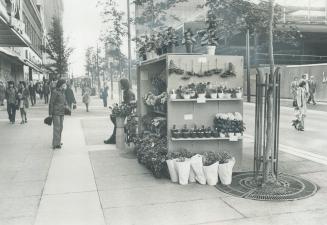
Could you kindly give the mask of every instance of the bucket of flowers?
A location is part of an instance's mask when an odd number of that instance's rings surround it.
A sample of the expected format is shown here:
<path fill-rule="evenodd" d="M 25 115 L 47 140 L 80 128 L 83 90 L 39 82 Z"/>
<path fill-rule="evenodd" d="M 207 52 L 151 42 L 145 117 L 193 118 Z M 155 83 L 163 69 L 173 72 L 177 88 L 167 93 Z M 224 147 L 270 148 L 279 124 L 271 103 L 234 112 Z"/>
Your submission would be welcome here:
<path fill-rule="evenodd" d="M 236 162 L 234 157 L 225 152 L 221 153 L 219 153 L 219 159 L 218 172 L 219 178 L 222 184 L 225 185 L 230 185 L 232 181 L 232 178 L 233 168 Z"/>
<path fill-rule="evenodd" d="M 112 110 L 112 117 L 113 115 L 116 119 L 116 126 L 119 128 L 124 127 L 125 118 L 131 114 L 133 110 L 132 106 L 129 104 L 119 104 L 121 105 L 115 104 Z"/>
<path fill-rule="evenodd" d="M 217 156 L 218 155 L 213 152 L 207 152 L 203 154 L 203 168 L 206 179 L 207 184 L 213 186 L 217 184 L 218 182 L 218 166 L 219 164 Z"/>
<path fill-rule="evenodd" d="M 175 161 L 180 157 L 180 153 L 178 152 L 170 152 L 167 154 L 166 161 L 167 165 L 171 181 L 175 183 L 177 183 L 179 180 L 177 170 L 177 168 L 175 168 Z"/>

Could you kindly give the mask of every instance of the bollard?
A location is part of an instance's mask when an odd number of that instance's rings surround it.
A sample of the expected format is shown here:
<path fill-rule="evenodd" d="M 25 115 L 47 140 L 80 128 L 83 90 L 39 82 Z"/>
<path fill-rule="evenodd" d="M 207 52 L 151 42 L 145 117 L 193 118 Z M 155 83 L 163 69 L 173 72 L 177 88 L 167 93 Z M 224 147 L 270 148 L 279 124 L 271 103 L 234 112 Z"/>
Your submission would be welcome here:
<path fill-rule="evenodd" d="M 125 138 L 124 125 L 125 117 L 116 117 L 116 145 L 117 149 L 121 150 L 125 150 Z"/>

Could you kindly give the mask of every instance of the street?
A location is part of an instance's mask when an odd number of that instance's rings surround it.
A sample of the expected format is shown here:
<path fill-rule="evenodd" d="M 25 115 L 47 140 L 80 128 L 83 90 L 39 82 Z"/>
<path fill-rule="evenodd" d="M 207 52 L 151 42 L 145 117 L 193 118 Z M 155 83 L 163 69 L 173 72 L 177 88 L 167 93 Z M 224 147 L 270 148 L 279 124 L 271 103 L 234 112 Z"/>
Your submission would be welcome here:
<path fill-rule="evenodd" d="M 298 132 L 289 124 L 293 117 L 292 109 L 282 106 L 280 169 L 283 172 L 300 175 L 317 183 L 321 188 L 317 195 L 305 200 L 281 203 L 267 202 L 259 202 L 231 197 L 212 187 L 196 185 L 177 186 L 166 180 L 156 180 L 130 153 L 118 153 L 114 145 L 104 145 L 103 141 L 111 132 L 112 126 L 109 122 L 107 110 L 101 106 L 100 98 L 93 97 L 90 112 L 86 113 L 79 96 L 78 108 L 71 117 L 66 117 L 64 125 L 64 149 L 53 151 L 51 147 L 52 128 L 43 124 L 43 120 L 47 113 L 47 107 L 39 101 L 37 105 L 28 110 L 28 124 L 24 125 L 17 123 L 13 125 L 9 124 L 6 118 L 6 111 L 1 110 L 0 131 L 1 148 L 0 153 L 0 172 L 2 178 L 0 182 L 0 225 L 12 224 L 19 225 L 97 224 L 191 224 L 195 222 L 207 224 L 225 224 L 277 224 L 270 221 L 284 221 L 286 225 L 303 218 L 297 224 L 319 224 L 326 219 L 327 195 L 324 190 L 327 185 L 327 156 L 324 149 L 327 145 L 326 135 L 318 131 L 327 125 L 327 121 L 323 119 L 327 113 L 320 111 L 309 111 L 307 119 L 305 132 Z M 252 170 L 253 142 L 254 104 L 245 103 L 244 108 L 247 130 L 244 142 L 243 171 Z M 200 206 L 207 209 L 196 215 L 195 210 Z M 155 214 L 156 222 L 147 215 L 151 212 Z M 190 213 L 195 215 L 185 219 L 182 214 Z M 168 213 L 172 220 L 164 219 Z M 129 210 L 128 217 L 125 211 Z M 271 214 L 276 215 L 272 219 Z"/>

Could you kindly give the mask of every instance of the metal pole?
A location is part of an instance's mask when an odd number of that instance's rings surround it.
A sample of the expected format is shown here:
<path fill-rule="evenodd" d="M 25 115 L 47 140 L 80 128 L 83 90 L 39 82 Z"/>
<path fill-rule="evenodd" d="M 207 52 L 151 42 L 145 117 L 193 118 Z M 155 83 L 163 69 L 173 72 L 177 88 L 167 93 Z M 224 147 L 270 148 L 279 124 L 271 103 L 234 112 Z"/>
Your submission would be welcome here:
<path fill-rule="evenodd" d="M 99 52 L 98 43 L 97 43 L 96 58 L 97 77 L 98 81 L 98 92 L 100 89 L 101 85 L 100 81 L 99 68 Z"/>
<path fill-rule="evenodd" d="M 130 82 L 131 80 L 131 31 L 130 14 L 130 0 L 127 0 L 127 18 L 128 22 L 127 20 L 128 28 L 128 35 L 127 33 L 128 37 L 128 78 Z"/>
<path fill-rule="evenodd" d="M 251 74 L 250 69 L 251 71 L 250 64 L 250 33 L 248 28 L 246 36 L 246 56 L 247 72 L 247 102 L 251 102 L 251 93 L 250 78 Z"/>

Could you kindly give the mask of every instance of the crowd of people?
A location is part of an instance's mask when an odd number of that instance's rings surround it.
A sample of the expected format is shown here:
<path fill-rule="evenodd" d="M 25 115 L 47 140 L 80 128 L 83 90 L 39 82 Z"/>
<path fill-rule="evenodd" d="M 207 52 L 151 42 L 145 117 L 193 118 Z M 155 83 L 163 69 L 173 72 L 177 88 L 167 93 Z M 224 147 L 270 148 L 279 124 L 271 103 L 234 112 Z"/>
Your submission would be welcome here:
<path fill-rule="evenodd" d="M 315 100 L 315 94 L 317 89 L 317 85 L 313 75 L 309 77 L 309 79 L 307 74 L 303 74 L 300 80 L 298 77 L 294 77 L 294 79 L 291 83 L 290 87 L 290 91 L 292 95 L 293 99 L 293 105 L 295 113 L 296 119 L 294 120 L 292 125 L 298 130 L 300 131 L 304 131 L 304 120 L 306 116 L 307 112 L 307 104 L 311 104 L 315 105 L 317 104 Z"/>

